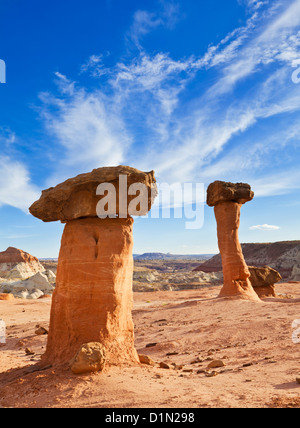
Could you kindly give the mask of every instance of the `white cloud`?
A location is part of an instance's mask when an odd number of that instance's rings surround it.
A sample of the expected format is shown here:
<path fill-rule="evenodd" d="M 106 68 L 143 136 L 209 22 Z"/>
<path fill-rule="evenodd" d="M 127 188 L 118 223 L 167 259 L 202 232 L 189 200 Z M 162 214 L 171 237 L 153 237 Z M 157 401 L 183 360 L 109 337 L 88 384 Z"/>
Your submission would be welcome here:
<path fill-rule="evenodd" d="M 60 96 L 43 95 L 44 106 L 43 115 L 47 128 L 64 150 L 57 166 L 67 177 L 70 171 L 82 172 L 97 166 L 127 163 L 144 170 L 155 169 L 160 179 L 171 182 L 209 180 L 219 176 L 247 178 L 256 185 L 258 195 L 279 194 L 289 191 L 293 185 L 283 172 L 281 180 L 274 180 L 273 176 L 263 176 L 259 167 L 266 166 L 267 154 L 282 151 L 292 138 L 280 132 L 282 139 L 261 137 L 253 143 L 246 133 L 259 123 L 272 117 L 300 111 L 300 85 L 293 85 L 290 78 L 293 71 L 290 67 L 300 51 L 300 33 L 297 27 L 300 16 L 299 0 L 284 6 L 276 1 L 266 8 L 267 2 L 247 1 L 252 14 L 245 24 L 226 35 L 220 43 L 211 47 L 201 56 L 174 60 L 166 53 L 149 54 L 141 47 L 142 37 L 161 25 L 170 26 L 176 21 L 176 7 L 170 3 L 164 2 L 165 7 L 159 12 L 137 11 L 129 34 L 141 50 L 138 55 L 122 61 L 111 68 L 106 67 L 103 55 L 92 55 L 82 67 L 81 72 L 91 72 L 95 78 L 110 77 L 100 89 L 88 91 L 57 72 Z M 201 92 L 191 92 L 185 97 L 191 82 L 198 71 L 209 73 L 214 68 L 213 83 Z M 240 83 L 252 77 L 251 92 L 245 88 L 234 97 L 229 93 L 236 89 Z M 239 143 L 228 147 L 236 137 L 240 138 Z M 296 15 L 289 21 L 291 14 Z M 299 134 L 295 128 L 295 137 Z"/>
<path fill-rule="evenodd" d="M 91 76 L 95 78 L 99 78 L 108 74 L 110 74 L 111 70 L 107 67 L 105 67 L 104 62 L 104 57 L 109 55 L 109 53 L 105 54 L 107 55 L 100 54 L 102 55 L 92 55 L 89 57 L 87 62 L 81 66 L 80 71 L 82 73 L 84 73 L 89 72 Z"/>
<path fill-rule="evenodd" d="M 179 18 L 179 10 L 178 5 L 172 2 L 161 0 L 160 2 L 161 6 L 160 10 L 152 12 L 145 10 L 137 10 L 134 15 L 133 22 L 128 34 L 128 40 L 131 40 L 138 49 L 142 50 L 141 42 L 144 36 L 159 27 L 165 27 L 171 29 L 175 26 Z"/>
<path fill-rule="evenodd" d="M 26 211 L 32 203 L 40 197 L 40 193 L 37 187 L 31 183 L 29 173 L 26 167 L 22 163 L 7 156 L 0 156 L 0 206 L 7 205 Z"/>
<path fill-rule="evenodd" d="M 26 239 L 38 236 L 39 235 L 30 234 L 32 235 L 26 234 L 28 235 L 24 234 L 14 234 L 10 235 L 0 235 L 2 239 L 10 239 L 8 240 L 15 239 Z"/>
<path fill-rule="evenodd" d="M 17 159 L 19 155 L 16 146 L 20 143 L 15 133 L 6 127 L 0 127 L 0 143 L 2 152 L 0 156 L 0 207 L 7 205 L 20 209 L 27 212 L 29 207 L 34 201 L 40 197 L 39 189 L 32 183 L 29 171 L 27 167 L 24 163 Z"/>
<path fill-rule="evenodd" d="M 260 70 L 262 66 L 268 65 L 280 61 L 290 66 L 300 55 L 300 34 L 299 30 L 300 18 L 300 4 L 299 0 L 295 0 L 282 10 L 278 11 L 279 6 L 282 6 L 280 2 L 276 2 L 261 15 L 257 12 L 254 12 L 245 28 L 238 29 L 238 35 L 232 33 L 235 37 L 233 41 L 218 53 L 219 46 L 210 49 L 213 53 L 209 63 L 212 66 L 224 64 L 222 72 L 223 76 L 210 88 L 208 92 L 212 98 L 222 95 L 233 90 L 238 83 Z"/>
<path fill-rule="evenodd" d="M 264 224 L 262 225 L 257 225 L 249 227 L 249 230 L 253 230 L 266 231 L 270 231 L 279 230 L 280 228 L 281 227 L 274 225 Z"/>
<path fill-rule="evenodd" d="M 53 138 L 53 176 L 49 178 L 49 185 L 78 173 L 102 166 L 126 163 L 144 170 L 154 169 L 161 180 L 170 182 L 203 181 L 237 175 L 252 183 L 257 196 L 288 193 L 299 186 L 298 173 L 284 170 L 271 173 L 263 173 L 269 154 L 276 152 L 280 154 L 290 142 L 300 138 L 300 132 L 296 126 L 273 131 L 268 138 L 262 137 L 253 142 L 246 134 L 253 126 L 272 117 L 300 111 L 300 85 L 291 84 L 292 65 L 300 58 L 300 0 L 295 0 L 288 3 L 246 0 L 251 14 L 246 23 L 223 37 L 220 43 L 209 46 L 202 56 L 173 59 L 169 53 L 147 53 L 142 46 L 143 37 L 159 27 L 173 28 L 179 18 L 179 8 L 174 2 L 160 1 L 161 7 L 159 11 L 138 10 L 134 15 L 132 25 L 127 36 L 139 49 L 138 54 L 111 67 L 105 65 L 106 53 L 90 56 L 80 69 L 80 73 L 87 73 L 98 79 L 106 77 L 106 84 L 89 90 L 61 73 L 55 72 L 55 79 L 59 92 L 58 96 L 47 93 L 40 94 L 42 104 L 41 114 L 47 130 Z M 0 156 L 0 204 L 8 204 L 25 210 L 38 196 L 38 190 L 31 184 L 28 168 L 12 156 Z M 202 92 L 194 88 L 192 94 L 189 86 L 197 72 L 209 73 L 214 68 L 214 77 Z M 255 76 L 257 81 L 251 80 L 251 91 L 243 90 L 234 97 L 230 95 L 241 83 Z M 17 137 L 10 131 L 4 140 L 3 146 L 15 143 Z M 228 147 L 235 137 L 240 137 L 239 143 Z"/>
<path fill-rule="evenodd" d="M 291 193 L 299 188 L 300 173 L 299 168 L 286 168 L 282 171 L 275 171 L 271 173 L 264 174 L 259 178 L 252 178 L 251 183 L 252 187 L 257 198 L 258 197 L 273 196 L 278 195 L 282 195 Z"/>
<path fill-rule="evenodd" d="M 84 172 L 102 166 L 114 166 L 120 164 L 124 160 L 125 154 L 130 144 L 130 139 L 117 111 L 116 100 L 107 98 L 100 90 L 90 93 L 85 90 L 74 85 L 68 95 L 63 97 L 54 97 L 48 94 L 41 94 L 41 99 L 44 103 L 42 113 L 48 132 L 55 138 L 63 149 L 63 155 L 56 163 L 55 180 L 67 179 L 70 174 Z M 68 80 L 67 87 L 71 86 Z M 65 83 L 63 78 L 61 84 Z"/>
<path fill-rule="evenodd" d="M 261 8 L 263 6 L 269 4 L 269 0 L 243 0 L 243 1 L 250 10 L 257 10 Z"/>

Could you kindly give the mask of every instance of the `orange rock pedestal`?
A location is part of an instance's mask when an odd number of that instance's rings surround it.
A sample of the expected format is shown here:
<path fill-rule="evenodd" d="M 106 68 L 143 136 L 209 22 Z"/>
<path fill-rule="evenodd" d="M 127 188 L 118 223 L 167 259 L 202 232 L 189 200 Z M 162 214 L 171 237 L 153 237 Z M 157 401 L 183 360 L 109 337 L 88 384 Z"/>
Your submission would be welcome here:
<path fill-rule="evenodd" d="M 224 281 L 224 285 L 220 293 L 219 297 L 239 297 L 245 299 L 260 301 L 260 300 L 253 288 L 249 279 L 250 277 L 250 273 L 244 258 L 239 240 L 238 231 L 240 224 L 240 211 L 242 203 L 229 201 L 217 204 L 214 208 L 217 225 L 218 243 L 222 259 Z"/>
<path fill-rule="evenodd" d="M 42 358 L 42 362 L 46 364 L 61 364 L 69 362 L 83 344 L 91 342 L 100 342 L 105 348 L 107 361 L 107 365 L 114 365 L 138 363 L 139 359 L 134 346 L 134 328 L 132 318 L 133 295 L 132 290 L 133 260 L 132 252 L 133 246 L 133 239 L 132 235 L 133 219 L 111 219 L 86 218 L 69 221 L 66 224 L 62 239 L 57 272 L 57 284 L 53 296 L 48 341 L 46 352 Z"/>

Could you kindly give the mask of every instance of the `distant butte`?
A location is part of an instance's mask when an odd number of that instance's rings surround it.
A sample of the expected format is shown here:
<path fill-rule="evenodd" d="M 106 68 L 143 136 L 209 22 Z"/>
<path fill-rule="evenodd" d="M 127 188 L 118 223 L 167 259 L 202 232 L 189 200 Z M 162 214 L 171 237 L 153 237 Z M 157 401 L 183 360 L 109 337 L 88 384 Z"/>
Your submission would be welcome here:
<path fill-rule="evenodd" d="M 2 252 L 0 252 L 0 263 L 24 263 L 39 262 L 39 260 L 35 257 L 24 251 L 13 247 L 9 247 L 6 251 Z"/>

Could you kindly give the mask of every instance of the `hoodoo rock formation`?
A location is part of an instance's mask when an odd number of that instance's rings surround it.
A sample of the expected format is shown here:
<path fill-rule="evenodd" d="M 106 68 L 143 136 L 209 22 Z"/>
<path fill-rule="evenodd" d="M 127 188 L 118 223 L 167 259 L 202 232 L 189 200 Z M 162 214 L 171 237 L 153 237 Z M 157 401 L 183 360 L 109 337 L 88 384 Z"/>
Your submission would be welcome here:
<path fill-rule="evenodd" d="M 222 259 L 224 284 L 219 297 L 238 297 L 251 300 L 259 300 L 259 299 L 253 288 L 249 279 L 250 273 L 244 258 L 239 240 L 238 231 L 240 224 L 240 210 L 242 205 L 247 202 L 252 200 L 255 195 L 248 184 L 240 183 L 235 184 L 217 181 L 209 185 L 207 192 L 207 204 L 214 208 L 217 225 L 218 243 Z"/>
<path fill-rule="evenodd" d="M 82 345 L 89 343 L 99 343 L 104 347 L 107 365 L 138 363 L 139 359 L 134 346 L 134 330 L 132 316 L 133 293 L 132 289 L 133 267 L 133 220 L 129 213 L 125 216 L 124 208 L 134 201 L 134 192 L 129 187 L 136 184 L 138 196 L 140 183 L 148 190 L 147 203 L 140 202 L 141 211 L 136 215 L 143 215 L 149 210 L 157 193 L 154 172 L 145 173 L 126 166 L 96 169 L 89 174 L 82 174 L 42 193 L 40 200 L 33 204 L 29 212 L 46 222 L 59 220 L 66 223 L 62 238 L 58 263 L 56 289 L 53 294 L 48 340 L 46 352 L 41 361 L 46 364 L 63 364 L 69 362 L 77 353 Z M 116 190 L 116 201 L 113 205 L 116 209 L 115 215 L 108 210 L 110 217 L 104 218 L 97 217 L 97 205 L 106 194 L 98 194 L 98 186 L 103 183 L 113 185 Z"/>

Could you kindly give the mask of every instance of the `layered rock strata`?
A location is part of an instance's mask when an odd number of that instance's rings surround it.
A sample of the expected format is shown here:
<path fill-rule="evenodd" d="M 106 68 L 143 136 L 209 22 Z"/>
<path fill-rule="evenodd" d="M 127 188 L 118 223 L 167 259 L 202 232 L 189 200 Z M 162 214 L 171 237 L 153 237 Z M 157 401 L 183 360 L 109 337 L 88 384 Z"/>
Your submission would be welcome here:
<path fill-rule="evenodd" d="M 29 278 L 34 275 L 45 270 L 37 258 L 22 250 L 13 247 L 9 247 L 6 251 L 0 252 L 0 277 L 11 280 L 16 279 L 25 279 Z"/>
<path fill-rule="evenodd" d="M 140 190 L 141 186 L 147 191 L 146 198 L 136 215 L 146 215 L 151 208 L 153 202 L 157 194 L 157 189 L 154 171 L 148 172 L 143 172 L 127 166 L 119 166 L 117 167 L 107 167 L 96 169 L 89 173 L 81 174 L 74 178 L 69 179 L 53 188 L 48 189 L 43 191 L 41 198 L 32 205 L 29 210 L 32 215 L 46 222 L 58 221 L 65 222 L 81 218 L 94 217 L 99 217 L 99 212 L 97 212 L 97 207 L 103 198 L 107 204 L 106 215 L 117 216 L 124 218 L 128 217 L 128 208 L 133 200 L 136 199 L 136 190 Z M 110 191 L 111 198 L 107 197 L 105 193 Z M 130 188 L 133 192 L 128 192 Z"/>

